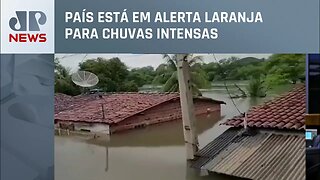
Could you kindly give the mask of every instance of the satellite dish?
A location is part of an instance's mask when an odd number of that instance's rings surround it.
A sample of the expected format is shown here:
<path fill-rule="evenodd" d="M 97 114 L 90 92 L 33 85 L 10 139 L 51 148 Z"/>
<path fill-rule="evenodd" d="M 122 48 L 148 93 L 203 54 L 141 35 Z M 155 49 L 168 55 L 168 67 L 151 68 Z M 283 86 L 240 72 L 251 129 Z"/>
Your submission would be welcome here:
<path fill-rule="evenodd" d="M 91 87 L 96 85 L 99 81 L 98 77 L 93 73 L 86 71 L 79 71 L 77 72 L 72 74 L 72 81 L 77 85 L 83 87 Z"/>

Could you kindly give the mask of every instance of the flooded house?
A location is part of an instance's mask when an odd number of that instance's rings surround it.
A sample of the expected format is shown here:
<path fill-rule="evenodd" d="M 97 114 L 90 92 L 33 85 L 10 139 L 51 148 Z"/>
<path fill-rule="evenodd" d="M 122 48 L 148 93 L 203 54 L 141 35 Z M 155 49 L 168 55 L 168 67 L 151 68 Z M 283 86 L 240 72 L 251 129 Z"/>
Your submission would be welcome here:
<path fill-rule="evenodd" d="M 121 131 L 148 126 L 154 124 L 181 119 L 182 115 L 181 113 L 180 98 L 178 93 L 107 93 L 103 94 L 93 94 L 74 96 L 74 97 L 61 94 L 55 94 L 55 124 L 56 128 L 68 129 L 78 131 L 86 131 L 96 133 L 110 134 Z M 212 113 L 216 113 L 220 114 L 221 104 L 224 104 L 224 102 L 203 97 L 195 97 L 194 100 L 195 114 L 200 115 Z"/>
<path fill-rule="evenodd" d="M 192 162 L 192 167 L 206 171 L 231 176 L 247 179 L 269 180 L 270 179 L 301 180 L 305 179 L 305 140 L 304 136 L 305 124 L 304 116 L 306 112 L 306 94 L 305 86 L 298 86 L 288 93 L 263 104 L 252 108 L 247 113 L 247 115 L 240 115 L 226 121 L 223 125 L 231 126 L 228 130 L 208 144 L 196 154 L 196 160 Z"/>

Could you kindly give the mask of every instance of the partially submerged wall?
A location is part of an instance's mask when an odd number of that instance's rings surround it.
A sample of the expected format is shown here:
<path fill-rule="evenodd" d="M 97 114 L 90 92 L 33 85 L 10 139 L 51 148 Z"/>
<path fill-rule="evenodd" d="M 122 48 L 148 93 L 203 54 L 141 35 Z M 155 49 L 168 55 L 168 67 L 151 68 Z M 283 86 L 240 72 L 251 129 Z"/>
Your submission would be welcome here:
<path fill-rule="evenodd" d="M 125 130 L 137 128 L 159 123 L 176 120 L 181 119 L 182 115 L 181 114 L 181 110 L 180 103 L 179 99 L 175 100 L 174 100 L 166 102 L 154 107 L 147 110 L 142 113 L 137 114 L 126 119 L 121 122 L 114 125 L 111 125 L 110 129 L 112 133 Z M 220 114 L 220 104 L 217 104 L 207 100 L 202 100 L 196 99 L 194 100 L 195 110 L 195 114 L 198 115 L 214 112 L 219 112 Z"/>
<path fill-rule="evenodd" d="M 75 126 L 74 130 L 79 131 L 85 131 L 102 134 L 110 134 L 110 129 L 108 124 L 102 124 L 86 123 L 74 123 L 74 128 Z"/>
<path fill-rule="evenodd" d="M 97 123 L 70 122 L 60 121 L 56 121 L 57 128 L 68 129 L 72 131 L 87 131 L 92 133 L 103 134 L 109 134 L 130 129 L 138 128 L 143 127 L 154 124 L 181 119 L 182 117 L 181 112 L 180 99 L 175 99 L 161 104 L 142 112 L 127 118 L 119 123 L 108 125 L 109 124 Z M 213 102 L 209 100 L 199 99 L 194 100 L 195 111 L 195 115 L 207 114 L 214 112 L 218 112 L 220 115 L 220 104 Z"/>
<path fill-rule="evenodd" d="M 58 122 L 55 124 L 55 128 L 58 129 L 60 128 L 61 129 L 73 131 L 78 131 L 89 132 L 97 134 L 105 134 L 109 135 L 110 133 L 110 127 L 108 124 L 96 123 L 92 123 L 74 122 L 66 122 L 60 121 L 62 122 Z"/>

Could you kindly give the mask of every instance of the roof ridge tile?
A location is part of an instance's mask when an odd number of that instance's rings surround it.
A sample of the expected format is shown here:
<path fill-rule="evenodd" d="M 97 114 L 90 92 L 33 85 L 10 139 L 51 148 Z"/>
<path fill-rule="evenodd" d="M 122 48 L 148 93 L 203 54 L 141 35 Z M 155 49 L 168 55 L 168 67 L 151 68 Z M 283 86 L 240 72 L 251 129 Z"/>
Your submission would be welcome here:
<path fill-rule="evenodd" d="M 248 110 L 248 116 L 247 123 L 249 127 L 261 128 L 284 129 L 289 129 L 300 130 L 304 128 L 305 124 L 303 117 L 305 113 L 305 85 L 298 85 L 290 91 L 274 98 L 274 99 L 267 101 L 263 104 L 254 106 Z M 243 126 L 243 120 L 238 118 L 238 116 L 232 117 L 234 118 L 229 119 L 223 124 L 233 126 L 237 125 L 238 126 Z"/>

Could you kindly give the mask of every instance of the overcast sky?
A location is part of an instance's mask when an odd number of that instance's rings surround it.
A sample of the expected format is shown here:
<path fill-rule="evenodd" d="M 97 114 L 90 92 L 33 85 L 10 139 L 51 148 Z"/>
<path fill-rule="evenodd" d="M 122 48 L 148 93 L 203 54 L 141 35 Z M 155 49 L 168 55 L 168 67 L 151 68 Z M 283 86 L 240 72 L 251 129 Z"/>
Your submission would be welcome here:
<path fill-rule="evenodd" d="M 56 57 L 58 57 L 60 62 L 63 66 L 68 67 L 74 72 L 78 70 L 78 65 L 79 63 L 88 59 L 94 58 L 101 57 L 108 59 L 114 57 L 119 57 L 123 63 L 124 62 L 130 69 L 132 68 L 148 66 L 152 66 L 156 68 L 159 64 L 164 63 L 164 61 L 161 54 L 86 54 L 56 54 Z M 225 58 L 227 58 L 233 56 L 241 58 L 247 57 L 266 58 L 270 56 L 272 54 L 215 54 L 216 59 L 219 60 Z M 204 58 L 204 62 L 208 63 L 209 62 L 214 62 L 215 60 L 212 54 L 198 54 L 203 56 Z"/>

